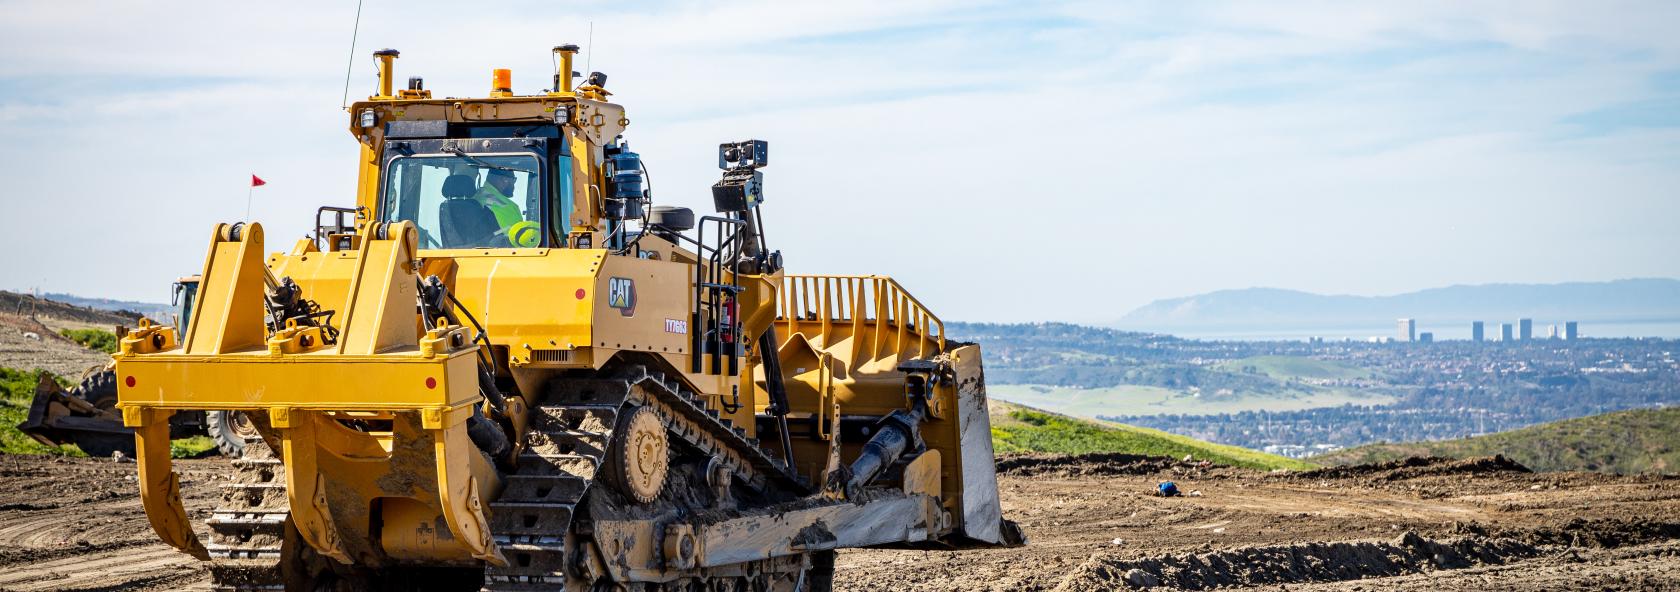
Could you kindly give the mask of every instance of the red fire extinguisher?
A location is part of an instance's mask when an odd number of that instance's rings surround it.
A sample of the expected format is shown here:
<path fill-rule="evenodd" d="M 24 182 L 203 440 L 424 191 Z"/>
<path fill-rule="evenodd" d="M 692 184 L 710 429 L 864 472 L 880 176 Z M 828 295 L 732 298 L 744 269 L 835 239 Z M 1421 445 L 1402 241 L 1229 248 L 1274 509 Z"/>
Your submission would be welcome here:
<path fill-rule="evenodd" d="M 726 296 L 722 306 L 720 332 L 723 343 L 733 344 L 735 341 L 735 319 L 737 315 L 737 306 L 735 298 L 732 294 Z"/>

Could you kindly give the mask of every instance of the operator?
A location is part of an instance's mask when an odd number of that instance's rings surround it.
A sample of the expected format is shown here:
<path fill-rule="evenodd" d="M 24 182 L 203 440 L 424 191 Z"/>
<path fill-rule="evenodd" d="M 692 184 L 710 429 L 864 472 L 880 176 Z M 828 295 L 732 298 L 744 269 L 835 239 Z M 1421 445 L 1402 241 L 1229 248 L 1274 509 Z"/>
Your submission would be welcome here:
<path fill-rule="evenodd" d="M 505 169 L 493 168 L 488 173 L 485 182 L 474 196 L 475 200 L 489 209 L 494 216 L 500 230 L 505 231 L 522 220 L 522 214 L 518 206 L 511 198 L 515 182 L 514 172 Z"/>

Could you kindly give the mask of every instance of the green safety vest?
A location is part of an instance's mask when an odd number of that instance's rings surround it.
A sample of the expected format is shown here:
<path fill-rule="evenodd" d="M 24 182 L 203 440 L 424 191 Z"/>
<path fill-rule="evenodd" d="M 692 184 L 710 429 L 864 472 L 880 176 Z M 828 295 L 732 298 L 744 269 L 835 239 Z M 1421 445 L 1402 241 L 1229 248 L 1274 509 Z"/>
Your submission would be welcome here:
<path fill-rule="evenodd" d="M 487 182 L 480 189 L 474 197 L 478 201 L 490 209 L 501 228 L 505 229 L 522 220 L 522 215 L 516 203 L 512 201 L 509 197 L 502 194 Z"/>

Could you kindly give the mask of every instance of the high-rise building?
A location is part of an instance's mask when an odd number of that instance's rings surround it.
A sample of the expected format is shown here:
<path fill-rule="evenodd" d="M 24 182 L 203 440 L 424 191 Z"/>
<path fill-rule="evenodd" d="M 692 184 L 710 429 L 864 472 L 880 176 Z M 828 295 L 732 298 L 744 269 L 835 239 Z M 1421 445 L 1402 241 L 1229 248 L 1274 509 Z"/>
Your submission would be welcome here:
<path fill-rule="evenodd" d="M 1397 340 L 1404 342 L 1411 342 L 1416 340 L 1416 323 L 1414 319 L 1404 318 L 1398 320 L 1398 333 Z"/>
<path fill-rule="evenodd" d="M 1433 332 L 1423 332 L 1418 334 L 1418 341 L 1421 343 L 1433 343 Z"/>
<path fill-rule="evenodd" d="M 1476 321 L 1472 323 L 1472 341 L 1477 342 L 1483 342 L 1485 337 L 1484 330 L 1484 322 L 1480 321 Z"/>
<path fill-rule="evenodd" d="M 1549 324 L 1547 328 L 1547 338 L 1555 340 L 1561 338 L 1557 324 Z"/>
<path fill-rule="evenodd" d="M 1513 325 L 1509 323 L 1502 323 L 1500 326 L 1500 340 L 1503 342 L 1509 342 L 1513 340 Z"/>
<path fill-rule="evenodd" d="M 1518 320 L 1518 336 L 1519 340 L 1526 341 L 1533 339 L 1533 319 L 1523 318 Z"/>
<path fill-rule="evenodd" d="M 1564 326 L 1564 339 L 1567 341 L 1575 341 L 1578 337 L 1578 325 L 1576 321 L 1567 321 Z"/>

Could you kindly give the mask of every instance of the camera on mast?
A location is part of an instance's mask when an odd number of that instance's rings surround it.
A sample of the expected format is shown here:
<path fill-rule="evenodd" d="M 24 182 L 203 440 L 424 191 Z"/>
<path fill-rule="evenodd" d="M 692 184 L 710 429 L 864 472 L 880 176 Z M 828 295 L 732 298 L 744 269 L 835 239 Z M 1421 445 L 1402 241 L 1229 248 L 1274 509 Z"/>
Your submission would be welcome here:
<path fill-rule="evenodd" d="M 719 145 L 718 166 L 724 171 L 722 179 L 712 187 L 716 210 L 721 213 L 743 212 L 757 206 L 763 201 L 762 188 L 762 173 L 757 170 L 767 165 L 767 142 L 760 140 L 747 140 L 738 142 L 724 143 Z"/>

